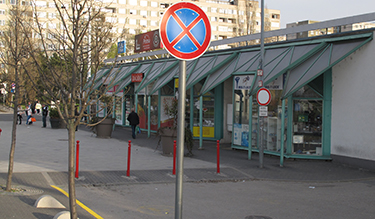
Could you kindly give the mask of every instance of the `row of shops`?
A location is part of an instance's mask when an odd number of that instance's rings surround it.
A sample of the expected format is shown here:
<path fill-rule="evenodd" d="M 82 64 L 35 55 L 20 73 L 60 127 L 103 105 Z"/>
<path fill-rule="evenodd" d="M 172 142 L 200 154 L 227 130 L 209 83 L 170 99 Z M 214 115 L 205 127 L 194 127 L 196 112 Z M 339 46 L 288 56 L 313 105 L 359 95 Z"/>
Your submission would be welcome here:
<path fill-rule="evenodd" d="M 344 106 L 341 101 L 355 88 L 347 84 L 354 78 L 375 79 L 374 73 L 361 70 L 372 71 L 364 65 L 373 66 L 373 60 L 357 66 L 357 59 L 363 59 L 361 52 L 374 53 L 372 38 L 374 31 L 369 30 L 291 41 L 266 44 L 265 51 L 263 84 L 271 91 L 271 99 L 263 125 L 260 127 L 260 114 L 256 98 L 259 79 L 256 75 L 259 66 L 260 46 L 250 46 L 233 49 L 208 52 L 196 60 L 187 61 L 186 100 L 186 113 L 185 118 L 186 126 L 192 130 L 195 138 L 202 140 L 219 140 L 226 143 L 231 143 L 232 148 L 248 150 L 250 159 L 252 152 L 257 152 L 262 141 L 266 153 L 282 158 L 330 159 L 334 156 L 368 160 L 374 160 L 374 150 L 366 136 L 361 149 L 352 150 L 354 146 L 340 140 L 346 132 L 339 124 L 369 128 L 375 126 L 358 122 L 346 123 L 347 114 L 342 118 L 335 117 L 347 113 L 347 110 L 353 110 L 354 100 L 348 99 Z M 115 110 L 116 126 L 128 126 L 127 116 L 134 106 L 140 117 L 140 128 L 150 134 L 157 131 L 159 127 L 170 125 L 171 120 L 164 112 L 164 106 L 177 98 L 180 91 L 178 87 L 179 61 L 174 58 L 158 59 L 127 63 L 104 67 L 97 72 L 94 82 L 95 89 L 106 85 L 107 93 L 114 95 L 116 100 Z M 374 102 L 369 109 L 365 106 L 362 112 L 349 112 L 350 113 L 362 113 L 375 112 Z M 350 66 L 359 72 L 348 72 L 348 68 L 341 67 L 348 62 Z M 112 79 L 116 83 L 107 84 L 108 78 Z M 370 90 L 374 93 L 373 86 L 362 92 Z M 371 153 L 365 153 L 366 149 L 370 149 Z"/>

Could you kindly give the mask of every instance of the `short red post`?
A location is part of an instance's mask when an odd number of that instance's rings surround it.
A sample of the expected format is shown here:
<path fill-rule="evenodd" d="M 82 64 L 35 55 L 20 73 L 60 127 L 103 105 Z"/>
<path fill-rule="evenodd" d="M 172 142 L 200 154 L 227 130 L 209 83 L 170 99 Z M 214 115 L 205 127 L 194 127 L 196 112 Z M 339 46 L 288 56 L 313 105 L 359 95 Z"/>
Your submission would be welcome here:
<path fill-rule="evenodd" d="M 173 149 L 173 175 L 176 175 L 176 140 L 174 140 Z"/>
<path fill-rule="evenodd" d="M 131 152 L 131 140 L 129 140 L 128 143 L 128 155 L 127 170 L 127 175 L 129 178 L 130 174 L 130 166 Z"/>
<path fill-rule="evenodd" d="M 79 178 L 79 142 L 77 139 L 76 144 L 77 142 L 76 147 L 76 167 L 75 178 Z"/>
<path fill-rule="evenodd" d="M 218 139 L 217 142 L 217 173 L 220 173 L 220 144 Z"/>
<path fill-rule="evenodd" d="M 0 134 L 1 136 L 2 129 L 0 129 Z"/>

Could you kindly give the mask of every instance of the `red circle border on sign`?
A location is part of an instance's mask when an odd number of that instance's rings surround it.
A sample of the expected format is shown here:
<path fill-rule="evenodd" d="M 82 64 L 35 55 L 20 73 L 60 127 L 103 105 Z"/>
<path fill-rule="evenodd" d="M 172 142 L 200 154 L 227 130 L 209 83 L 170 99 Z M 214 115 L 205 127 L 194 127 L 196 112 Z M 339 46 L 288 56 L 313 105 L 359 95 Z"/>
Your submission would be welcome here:
<path fill-rule="evenodd" d="M 174 4 L 167 9 L 164 14 L 160 22 L 159 33 L 160 31 L 160 38 L 162 42 L 164 47 L 170 54 L 178 59 L 185 60 L 192 60 L 197 58 L 204 54 L 208 48 L 210 44 L 211 38 L 211 26 L 208 18 L 204 11 L 198 6 L 192 3 L 188 2 L 180 2 L 175 4 Z M 206 36 L 202 45 L 197 51 L 190 53 L 183 53 L 173 48 L 173 47 L 168 41 L 166 31 L 166 25 L 168 20 L 172 13 L 183 8 L 187 8 L 192 10 L 198 13 L 202 18 L 206 26 Z"/>
<path fill-rule="evenodd" d="M 257 100 L 258 104 L 262 106 L 266 106 L 270 103 L 271 99 L 271 95 L 270 91 L 266 88 L 260 88 L 257 93 Z M 259 98 L 258 100 L 259 94 L 261 91 L 265 91 L 269 94 L 269 98 L 267 102 L 265 103 L 260 103 Z"/>

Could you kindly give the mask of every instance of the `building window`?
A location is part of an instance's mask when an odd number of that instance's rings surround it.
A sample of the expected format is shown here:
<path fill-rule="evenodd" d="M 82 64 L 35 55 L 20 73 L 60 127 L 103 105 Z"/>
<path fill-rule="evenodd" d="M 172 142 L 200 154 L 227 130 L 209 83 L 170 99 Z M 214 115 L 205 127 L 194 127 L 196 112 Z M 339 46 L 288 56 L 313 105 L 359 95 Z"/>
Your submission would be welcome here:
<path fill-rule="evenodd" d="M 44 1 L 35 1 L 35 6 L 40 7 L 46 7 L 47 5 L 48 4 Z"/>
<path fill-rule="evenodd" d="M 158 13 L 155 11 L 151 11 L 151 16 L 153 17 L 157 17 Z"/>
<path fill-rule="evenodd" d="M 168 8 L 169 6 L 169 4 L 167 3 L 160 3 L 160 7 L 163 8 Z"/>
<path fill-rule="evenodd" d="M 147 7 L 147 1 L 140 1 L 140 6 L 142 6 Z"/>
<path fill-rule="evenodd" d="M 126 14 L 126 9 L 124 8 L 119 8 L 119 14 Z"/>
<path fill-rule="evenodd" d="M 158 26 L 158 22 L 154 20 L 151 20 L 151 26 Z"/>
<path fill-rule="evenodd" d="M 131 9 L 130 12 L 130 14 L 135 15 L 137 14 L 137 10 L 133 9 Z"/>
<path fill-rule="evenodd" d="M 137 5 L 137 1 L 135 0 L 130 0 L 129 3 L 131 5 Z"/>
<path fill-rule="evenodd" d="M 136 25 L 136 19 L 129 19 L 129 24 Z"/>
<path fill-rule="evenodd" d="M 156 2 L 151 2 L 151 7 L 158 7 L 158 3 Z"/>
<path fill-rule="evenodd" d="M 213 13 L 217 13 L 217 8 L 211 8 L 211 12 Z"/>
<path fill-rule="evenodd" d="M 0 14 L 4 15 L 5 14 L 5 10 L 0 10 Z"/>
<path fill-rule="evenodd" d="M 126 20 L 126 18 L 119 18 L 119 23 L 125 24 Z"/>
<path fill-rule="evenodd" d="M 126 0 L 119 0 L 119 4 L 126 4 Z"/>
<path fill-rule="evenodd" d="M 280 15 L 278 14 L 272 14 L 272 19 L 280 19 Z"/>
<path fill-rule="evenodd" d="M 271 22 L 271 27 L 279 28 L 280 26 L 280 24 L 275 22 Z"/>
<path fill-rule="evenodd" d="M 141 20 L 140 23 L 141 26 L 143 27 L 147 27 L 147 20 Z"/>
<path fill-rule="evenodd" d="M 147 11 L 145 11 L 141 10 L 140 12 L 140 16 L 141 15 L 145 17 L 147 16 Z"/>

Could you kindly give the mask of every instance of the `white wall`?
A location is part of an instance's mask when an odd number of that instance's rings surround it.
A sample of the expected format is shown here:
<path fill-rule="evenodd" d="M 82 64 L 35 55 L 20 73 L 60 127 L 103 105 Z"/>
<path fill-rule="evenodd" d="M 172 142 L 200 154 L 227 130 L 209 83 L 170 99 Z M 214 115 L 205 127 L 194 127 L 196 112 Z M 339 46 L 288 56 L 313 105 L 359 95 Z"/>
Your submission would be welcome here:
<path fill-rule="evenodd" d="M 371 160 L 375 160 L 375 40 L 372 40 L 364 46 L 342 61 L 335 66 L 332 71 L 332 116 L 331 139 L 331 154 L 356 158 Z"/>
<path fill-rule="evenodd" d="M 231 77 L 224 81 L 224 95 L 223 99 L 224 101 L 223 120 L 224 118 L 223 127 L 223 139 L 220 141 L 223 143 L 230 143 L 232 139 L 231 132 L 228 131 L 227 126 L 227 104 L 231 104 L 233 103 L 232 99 L 233 87 L 233 77 Z"/>

